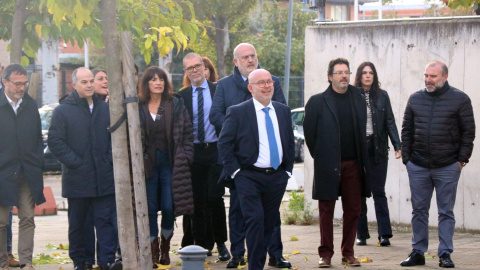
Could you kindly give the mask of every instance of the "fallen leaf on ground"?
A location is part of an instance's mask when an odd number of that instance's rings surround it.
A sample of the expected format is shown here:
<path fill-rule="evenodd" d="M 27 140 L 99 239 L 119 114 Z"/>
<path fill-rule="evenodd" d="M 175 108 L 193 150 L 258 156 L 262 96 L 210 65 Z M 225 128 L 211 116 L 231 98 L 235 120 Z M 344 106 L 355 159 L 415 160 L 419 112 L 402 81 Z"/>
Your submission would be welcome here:
<path fill-rule="evenodd" d="M 176 266 L 181 266 L 182 265 L 182 261 L 177 261 Z"/>
<path fill-rule="evenodd" d="M 365 257 L 363 259 L 362 257 L 360 261 L 363 263 L 369 263 L 374 261 L 370 259 L 371 258 Z"/>
<path fill-rule="evenodd" d="M 298 270 L 298 266 L 296 265 L 294 265 L 292 269 L 294 270 Z"/>
<path fill-rule="evenodd" d="M 238 264 L 237 269 L 242 269 L 246 267 L 248 265 L 239 265 Z"/>
<path fill-rule="evenodd" d="M 293 236 L 290 238 L 290 241 L 298 241 L 298 238 Z"/>
<path fill-rule="evenodd" d="M 155 263 L 157 267 L 156 269 L 169 269 L 171 268 L 171 264 L 167 265 L 163 265 L 161 264 Z"/>
<path fill-rule="evenodd" d="M 289 255 L 287 254 L 282 255 L 285 257 L 283 258 L 290 259 Z"/>
<path fill-rule="evenodd" d="M 301 253 L 299 252 L 301 251 L 295 250 L 291 253 L 294 255 Z"/>
<path fill-rule="evenodd" d="M 308 257 L 306 255 L 304 258 L 305 261 L 308 261 Z"/>
<path fill-rule="evenodd" d="M 435 255 L 425 255 L 425 258 L 428 259 L 433 259 L 437 256 Z"/>

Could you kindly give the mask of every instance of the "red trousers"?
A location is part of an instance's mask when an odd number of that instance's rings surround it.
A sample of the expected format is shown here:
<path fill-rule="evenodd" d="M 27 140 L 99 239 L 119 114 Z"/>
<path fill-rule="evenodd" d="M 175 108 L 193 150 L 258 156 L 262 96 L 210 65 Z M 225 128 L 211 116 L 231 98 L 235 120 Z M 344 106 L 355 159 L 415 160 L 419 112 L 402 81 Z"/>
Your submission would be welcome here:
<path fill-rule="evenodd" d="M 341 164 L 341 170 L 340 183 L 339 187 L 341 196 L 343 211 L 343 237 L 341 246 L 342 256 L 354 256 L 354 245 L 356 236 L 357 224 L 361 211 L 361 193 L 362 187 L 360 171 L 357 161 L 343 161 Z M 325 257 L 330 258 L 334 255 L 333 232 L 333 219 L 336 200 L 318 200 L 320 236 L 320 245 L 318 248 L 318 253 L 320 257 Z"/>

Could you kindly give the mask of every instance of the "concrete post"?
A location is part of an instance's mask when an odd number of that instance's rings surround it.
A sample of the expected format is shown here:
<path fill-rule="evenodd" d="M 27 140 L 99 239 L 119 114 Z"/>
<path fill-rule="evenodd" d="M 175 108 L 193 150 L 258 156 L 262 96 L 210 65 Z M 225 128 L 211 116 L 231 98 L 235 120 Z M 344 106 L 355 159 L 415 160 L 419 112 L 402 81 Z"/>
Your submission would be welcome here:
<path fill-rule="evenodd" d="M 205 261 L 206 255 L 208 251 L 205 249 L 199 246 L 195 245 L 190 245 L 178 251 L 179 254 L 182 261 L 182 270 L 201 270 L 205 269 Z"/>

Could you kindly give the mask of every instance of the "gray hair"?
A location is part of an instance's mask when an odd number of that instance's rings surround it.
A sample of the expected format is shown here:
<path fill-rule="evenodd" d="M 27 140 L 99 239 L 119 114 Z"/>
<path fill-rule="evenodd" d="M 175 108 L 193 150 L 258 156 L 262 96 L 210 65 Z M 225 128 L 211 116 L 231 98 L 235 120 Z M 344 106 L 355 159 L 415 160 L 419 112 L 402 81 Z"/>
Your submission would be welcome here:
<path fill-rule="evenodd" d="M 238 59 L 237 55 L 237 51 L 240 46 L 247 45 L 251 46 L 254 50 L 256 54 L 256 52 L 255 48 L 252 44 L 248 43 L 241 43 L 239 44 L 234 48 L 233 55 L 234 58 Z"/>
<path fill-rule="evenodd" d="M 184 57 L 182 61 L 182 64 L 185 69 L 184 60 L 195 58 L 199 58 L 202 63 L 203 63 L 203 59 L 202 58 L 199 54 L 192 52 L 191 52 L 184 56 Z"/>

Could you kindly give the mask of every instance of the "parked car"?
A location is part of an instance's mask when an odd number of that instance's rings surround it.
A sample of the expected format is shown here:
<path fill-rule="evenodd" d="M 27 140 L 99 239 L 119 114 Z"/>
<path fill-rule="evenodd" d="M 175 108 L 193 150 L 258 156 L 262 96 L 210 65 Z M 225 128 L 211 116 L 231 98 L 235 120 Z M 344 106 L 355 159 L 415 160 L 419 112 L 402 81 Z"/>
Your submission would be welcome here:
<path fill-rule="evenodd" d="M 44 162 L 43 171 L 61 171 L 61 164 L 55 156 L 51 152 L 47 144 L 48 134 L 48 130 L 50 126 L 53 110 L 60 104 L 56 103 L 54 104 L 48 104 L 43 106 L 39 109 L 40 119 L 41 117 L 42 132 L 44 147 Z"/>
<path fill-rule="evenodd" d="M 293 130 L 294 130 L 295 148 L 295 160 L 298 162 L 303 162 L 304 160 L 304 134 L 303 129 L 304 113 L 304 109 L 303 107 L 301 108 L 294 109 L 291 111 Z"/>

